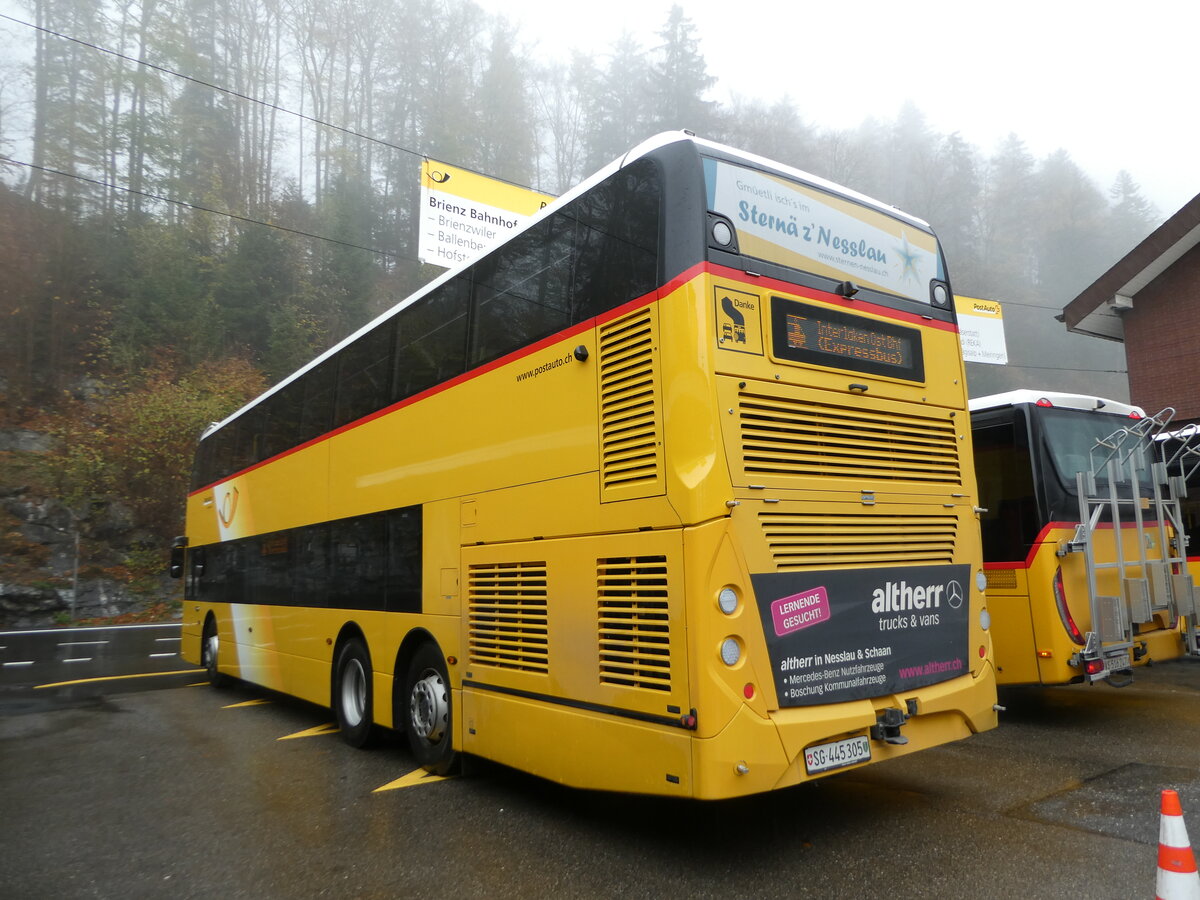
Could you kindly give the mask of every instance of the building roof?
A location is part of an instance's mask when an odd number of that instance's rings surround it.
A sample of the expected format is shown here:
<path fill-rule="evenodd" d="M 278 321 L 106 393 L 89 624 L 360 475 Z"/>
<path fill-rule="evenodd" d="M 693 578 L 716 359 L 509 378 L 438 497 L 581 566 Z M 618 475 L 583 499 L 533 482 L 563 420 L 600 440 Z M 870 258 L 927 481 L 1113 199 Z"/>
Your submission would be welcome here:
<path fill-rule="evenodd" d="M 1124 334 L 1120 314 L 1132 308 L 1137 294 L 1163 272 L 1200 242 L 1200 195 L 1197 195 L 1067 305 L 1059 318 L 1070 331 L 1123 342 Z"/>

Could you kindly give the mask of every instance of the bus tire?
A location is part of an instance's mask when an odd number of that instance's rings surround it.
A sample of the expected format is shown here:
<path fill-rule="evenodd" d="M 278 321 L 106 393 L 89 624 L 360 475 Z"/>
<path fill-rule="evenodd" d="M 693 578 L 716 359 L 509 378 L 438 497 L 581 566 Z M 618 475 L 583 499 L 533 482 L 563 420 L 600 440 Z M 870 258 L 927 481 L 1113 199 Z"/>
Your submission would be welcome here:
<path fill-rule="evenodd" d="M 219 671 L 219 639 L 215 621 L 211 616 L 206 620 L 202 635 L 201 648 L 201 664 L 206 671 L 207 679 L 212 687 L 219 689 L 223 689 L 229 686 L 230 678 Z"/>
<path fill-rule="evenodd" d="M 397 717 L 402 719 L 409 745 L 418 764 L 433 774 L 446 775 L 456 762 L 453 749 L 452 730 L 451 690 L 446 663 L 437 647 L 431 643 L 425 643 L 418 648 L 409 665 L 404 683 L 404 692 L 399 698 Z"/>
<path fill-rule="evenodd" d="M 352 747 L 361 748 L 369 745 L 374 732 L 372 711 L 373 707 L 373 693 L 370 656 L 364 644 L 357 638 L 351 638 L 342 644 L 335 659 L 332 698 L 332 706 L 342 740 Z"/>

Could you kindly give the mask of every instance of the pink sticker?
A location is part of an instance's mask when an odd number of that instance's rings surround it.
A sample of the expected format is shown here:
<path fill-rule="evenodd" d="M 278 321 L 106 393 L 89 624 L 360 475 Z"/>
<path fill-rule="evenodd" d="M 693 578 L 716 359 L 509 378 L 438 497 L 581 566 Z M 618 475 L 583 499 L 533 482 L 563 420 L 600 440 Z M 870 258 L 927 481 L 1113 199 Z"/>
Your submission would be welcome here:
<path fill-rule="evenodd" d="M 826 588 L 822 586 L 802 593 L 782 598 L 773 602 L 771 606 L 776 636 L 783 636 L 828 620 L 831 614 Z"/>

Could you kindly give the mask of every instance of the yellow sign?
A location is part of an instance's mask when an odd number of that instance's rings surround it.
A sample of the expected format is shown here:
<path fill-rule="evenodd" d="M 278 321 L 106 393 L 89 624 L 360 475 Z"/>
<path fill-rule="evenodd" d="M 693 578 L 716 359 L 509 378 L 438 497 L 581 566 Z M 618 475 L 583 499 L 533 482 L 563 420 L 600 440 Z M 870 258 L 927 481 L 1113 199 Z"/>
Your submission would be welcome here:
<path fill-rule="evenodd" d="M 762 356 L 761 299 L 759 295 L 717 285 L 714 293 L 717 344 L 719 348 Z"/>
<path fill-rule="evenodd" d="M 498 244 L 521 227 L 554 197 L 467 170 L 426 159 L 421 168 L 421 206 L 418 256 L 420 261 L 449 268 L 477 257 Z"/>

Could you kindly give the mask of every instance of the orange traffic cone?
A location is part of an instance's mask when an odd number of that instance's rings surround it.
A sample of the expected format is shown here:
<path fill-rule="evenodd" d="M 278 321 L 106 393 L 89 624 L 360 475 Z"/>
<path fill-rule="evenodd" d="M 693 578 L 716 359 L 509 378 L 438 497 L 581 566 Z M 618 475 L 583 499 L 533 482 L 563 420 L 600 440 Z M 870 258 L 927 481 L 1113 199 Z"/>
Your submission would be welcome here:
<path fill-rule="evenodd" d="M 1200 900 L 1200 879 L 1195 858 L 1189 841 L 1177 791 L 1168 789 L 1162 791 L 1156 894 L 1157 900 Z"/>

